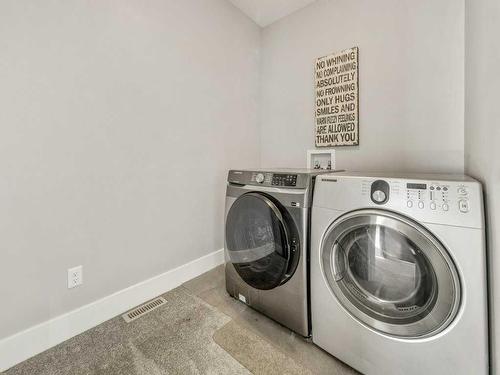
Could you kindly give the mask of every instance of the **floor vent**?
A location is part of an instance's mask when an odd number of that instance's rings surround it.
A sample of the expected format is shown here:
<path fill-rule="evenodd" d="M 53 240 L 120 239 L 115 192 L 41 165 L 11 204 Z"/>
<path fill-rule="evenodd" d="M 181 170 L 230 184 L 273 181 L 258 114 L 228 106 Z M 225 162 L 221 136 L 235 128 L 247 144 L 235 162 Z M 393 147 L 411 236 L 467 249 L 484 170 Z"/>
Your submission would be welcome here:
<path fill-rule="evenodd" d="M 135 308 L 132 310 L 122 315 L 125 321 L 128 323 L 139 318 L 163 305 L 167 302 L 163 297 L 158 297 L 153 300 Z"/>

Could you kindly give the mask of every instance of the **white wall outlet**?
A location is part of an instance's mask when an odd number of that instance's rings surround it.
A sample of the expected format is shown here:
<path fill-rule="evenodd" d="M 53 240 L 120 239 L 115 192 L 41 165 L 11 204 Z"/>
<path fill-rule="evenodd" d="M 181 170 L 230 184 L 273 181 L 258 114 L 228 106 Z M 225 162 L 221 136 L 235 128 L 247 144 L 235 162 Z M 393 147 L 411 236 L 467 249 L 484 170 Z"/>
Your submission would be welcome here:
<path fill-rule="evenodd" d="M 81 265 L 76 267 L 68 269 L 68 289 L 73 288 L 83 284 L 83 268 Z"/>

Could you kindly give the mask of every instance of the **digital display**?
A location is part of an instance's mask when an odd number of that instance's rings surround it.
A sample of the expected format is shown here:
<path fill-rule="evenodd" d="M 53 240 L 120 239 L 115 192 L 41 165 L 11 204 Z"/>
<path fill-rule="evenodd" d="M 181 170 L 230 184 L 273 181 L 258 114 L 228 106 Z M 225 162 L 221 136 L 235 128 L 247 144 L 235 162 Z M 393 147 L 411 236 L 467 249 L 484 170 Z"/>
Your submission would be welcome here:
<path fill-rule="evenodd" d="M 296 186 L 297 179 L 297 175 L 277 174 L 273 174 L 272 181 L 272 185 L 283 186 Z"/>
<path fill-rule="evenodd" d="M 407 185 L 407 189 L 412 189 L 425 190 L 427 189 L 427 185 L 426 184 L 412 183 L 408 183 Z"/>

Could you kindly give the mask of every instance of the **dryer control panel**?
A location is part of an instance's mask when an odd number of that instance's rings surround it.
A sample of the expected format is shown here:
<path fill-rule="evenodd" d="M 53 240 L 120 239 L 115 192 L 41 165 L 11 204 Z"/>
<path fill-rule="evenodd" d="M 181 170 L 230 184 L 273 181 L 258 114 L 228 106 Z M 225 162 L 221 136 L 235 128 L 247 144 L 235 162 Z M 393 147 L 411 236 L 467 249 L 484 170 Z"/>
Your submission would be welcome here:
<path fill-rule="evenodd" d="M 427 183 L 406 183 L 406 203 L 408 208 L 416 207 L 419 209 L 423 209 L 427 208 L 433 211 L 441 211 L 446 212 L 450 211 L 450 205 L 454 204 L 460 213 L 466 213 L 470 211 L 469 194 L 469 188 L 464 184 L 455 184 L 444 182 L 431 182 Z"/>
<path fill-rule="evenodd" d="M 480 183 L 466 176 L 440 175 L 425 175 L 425 177 L 387 177 L 376 175 L 368 176 L 364 175 L 345 175 L 341 174 L 333 176 L 325 175 L 318 177 L 315 192 L 314 205 L 340 210 L 350 210 L 370 207 L 390 210 L 403 213 L 420 221 L 460 226 L 484 227 L 484 220 L 482 189 Z"/>

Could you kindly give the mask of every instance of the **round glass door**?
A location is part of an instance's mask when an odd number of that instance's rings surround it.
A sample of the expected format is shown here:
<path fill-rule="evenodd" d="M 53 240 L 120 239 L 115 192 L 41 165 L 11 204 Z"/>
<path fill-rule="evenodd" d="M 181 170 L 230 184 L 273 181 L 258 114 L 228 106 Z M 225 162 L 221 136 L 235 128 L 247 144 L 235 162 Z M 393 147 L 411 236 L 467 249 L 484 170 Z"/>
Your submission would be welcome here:
<path fill-rule="evenodd" d="M 321 249 L 322 268 L 330 288 L 338 300 L 351 315 L 366 325 L 380 332 L 395 336 L 413 338 L 426 336 L 437 333 L 446 327 L 456 315 L 460 302 L 460 282 L 456 268 L 444 247 L 430 232 L 420 225 L 400 215 L 380 210 L 363 210 L 344 215 L 332 224 L 325 234 Z"/>
<path fill-rule="evenodd" d="M 286 279 L 286 275 L 290 262 L 290 234 L 281 212 L 269 197 L 258 193 L 248 193 L 239 197 L 232 205 L 226 217 L 226 250 L 231 262 L 242 279 L 251 286 L 258 289 L 271 289 L 277 287 Z"/>

